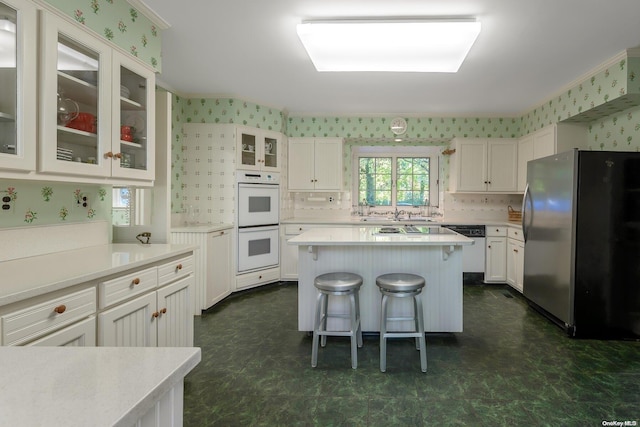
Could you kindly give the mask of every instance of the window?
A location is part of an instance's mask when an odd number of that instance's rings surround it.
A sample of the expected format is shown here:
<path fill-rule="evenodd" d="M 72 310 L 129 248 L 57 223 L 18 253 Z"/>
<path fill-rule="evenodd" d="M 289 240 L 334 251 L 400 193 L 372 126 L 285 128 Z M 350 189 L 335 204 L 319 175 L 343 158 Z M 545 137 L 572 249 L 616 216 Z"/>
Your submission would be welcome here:
<path fill-rule="evenodd" d="M 380 147 L 360 147 L 354 157 L 354 162 L 357 166 L 358 175 L 356 179 L 357 183 L 355 188 L 359 204 L 363 203 L 370 206 L 406 206 L 437 205 L 438 195 L 437 185 L 438 181 L 438 151 L 433 147 L 406 147 L 398 149 L 396 153 L 389 154 L 374 150 Z M 432 199 L 437 203 L 431 203 Z"/>

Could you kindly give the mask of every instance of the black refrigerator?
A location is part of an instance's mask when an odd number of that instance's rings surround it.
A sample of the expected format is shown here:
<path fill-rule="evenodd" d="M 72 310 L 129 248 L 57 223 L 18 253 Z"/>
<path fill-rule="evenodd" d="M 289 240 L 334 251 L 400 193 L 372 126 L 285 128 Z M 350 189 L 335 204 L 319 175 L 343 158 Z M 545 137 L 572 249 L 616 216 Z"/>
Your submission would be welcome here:
<path fill-rule="evenodd" d="M 527 186 L 524 197 L 522 222 L 525 241 L 523 293 L 532 306 L 562 327 L 570 336 L 598 338 L 640 338 L 640 153 L 574 150 L 527 162 Z"/>

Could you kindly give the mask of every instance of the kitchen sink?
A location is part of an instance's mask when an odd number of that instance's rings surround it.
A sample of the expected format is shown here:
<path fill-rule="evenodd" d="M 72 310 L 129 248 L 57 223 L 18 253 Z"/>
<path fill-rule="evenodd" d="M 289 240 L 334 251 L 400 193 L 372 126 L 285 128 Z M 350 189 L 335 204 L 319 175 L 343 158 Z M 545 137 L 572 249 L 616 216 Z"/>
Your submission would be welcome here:
<path fill-rule="evenodd" d="M 436 234 L 440 234 L 443 232 L 440 226 L 423 226 L 405 225 L 403 226 L 389 226 L 381 227 L 374 229 L 372 235 L 391 235 L 396 234 L 415 235 Z M 448 230 L 444 231 L 445 232 L 448 232 Z"/>
<path fill-rule="evenodd" d="M 400 217 L 397 219 L 388 217 L 371 216 L 367 217 L 361 217 L 360 220 L 362 222 L 368 222 L 366 221 L 373 222 L 435 222 L 436 220 L 430 217 L 420 217 L 416 216 L 408 217 Z"/>

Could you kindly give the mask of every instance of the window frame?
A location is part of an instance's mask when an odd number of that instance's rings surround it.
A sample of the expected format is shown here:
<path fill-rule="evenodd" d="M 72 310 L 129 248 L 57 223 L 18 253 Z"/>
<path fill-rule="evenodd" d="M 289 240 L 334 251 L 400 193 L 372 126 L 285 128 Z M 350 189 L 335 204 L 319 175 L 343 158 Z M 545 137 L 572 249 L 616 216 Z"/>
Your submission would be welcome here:
<path fill-rule="evenodd" d="M 397 206 L 397 158 L 409 158 L 422 157 L 429 158 L 429 206 L 439 206 L 440 184 L 440 146 L 397 146 L 393 147 L 385 146 L 355 146 L 352 151 L 352 184 L 351 182 L 354 206 L 360 204 L 359 197 L 359 162 L 361 157 L 390 157 L 392 165 L 391 168 L 392 175 L 391 192 L 391 204 L 387 206 L 383 205 L 372 206 L 373 209 L 405 209 L 411 207 L 404 205 Z"/>

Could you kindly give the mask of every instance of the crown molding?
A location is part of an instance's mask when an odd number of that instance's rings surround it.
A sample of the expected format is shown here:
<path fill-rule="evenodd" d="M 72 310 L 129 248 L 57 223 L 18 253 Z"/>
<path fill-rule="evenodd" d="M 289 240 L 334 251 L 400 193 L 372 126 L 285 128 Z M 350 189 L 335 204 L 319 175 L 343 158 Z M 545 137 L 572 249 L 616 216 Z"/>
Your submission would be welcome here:
<path fill-rule="evenodd" d="M 149 19 L 161 30 L 165 30 L 171 27 L 171 24 L 168 22 L 158 14 L 142 0 L 127 0 L 128 3 L 135 8 Z"/>

